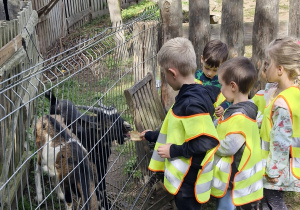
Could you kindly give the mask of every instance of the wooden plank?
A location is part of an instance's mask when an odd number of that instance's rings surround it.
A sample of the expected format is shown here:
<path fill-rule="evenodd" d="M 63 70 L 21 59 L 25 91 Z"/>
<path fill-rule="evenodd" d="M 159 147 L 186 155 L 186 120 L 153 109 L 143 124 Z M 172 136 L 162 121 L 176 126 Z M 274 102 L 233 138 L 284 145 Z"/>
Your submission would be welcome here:
<path fill-rule="evenodd" d="M 3 74 L 5 69 L 6 70 L 11 69 L 18 65 L 26 56 L 26 53 L 23 47 L 22 47 L 13 55 L 15 56 L 10 57 L 0 68 L 0 78 Z"/>
<path fill-rule="evenodd" d="M 102 16 L 108 14 L 109 14 L 109 10 L 107 8 L 102 10 L 92 12 L 92 18 L 97 18 L 95 17 Z"/>
<path fill-rule="evenodd" d="M 133 86 L 129 89 L 128 88 L 128 92 L 131 94 L 129 95 L 132 95 L 137 91 L 143 86 L 149 82 L 149 81 L 153 79 L 153 77 L 151 73 L 148 73 L 143 79 L 139 81 Z"/>
<path fill-rule="evenodd" d="M 7 61 L 22 45 L 22 37 L 20 34 L 14 38 L 4 46 L 0 49 L 0 66 L 2 66 L 5 61 Z"/>
<path fill-rule="evenodd" d="M 157 105 L 160 104 L 161 106 L 161 102 L 160 101 L 156 101 L 149 83 L 147 85 L 147 89 L 146 89 L 148 92 L 146 94 L 149 99 L 150 104 L 151 108 L 150 107 L 151 113 L 150 113 L 153 117 L 154 115 L 154 126 L 153 130 L 159 129 L 158 128 L 161 124 L 164 119 L 160 117 L 160 112 L 164 110 L 161 110 L 160 110 Z M 162 105 L 161 108 L 162 109 Z"/>
<path fill-rule="evenodd" d="M 155 130 L 156 126 L 154 121 L 155 117 L 155 114 L 152 112 L 155 110 L 151 109 L 151 103 L 150 101 L 152 97 L 148 95 L 147 86 L 147 84 L 141 88 L 140 92 L 142 96 L 142 100 L 144 104 L 143 103 L 143 107 L 146 112 L 147 118 L 146 118 L 148 122 L 148 129 Z"/>
<path fill-rule="evenodd" d="M 43 14 L 47 15 L 58 2 L 60 0 L 51 0 L 50 2 L 41 8 L 37 11 L 39 17 L 43 15 Z"/>
<path fill-rule="evenodd" d="M 69 28 L 75 24 L 76 23 L 83 19 L 85 17 L 89 15 L 91 15 L 90 10 L 88 9 L 86 9 L 66 19 L 67 20 L 68 28 Z"/>
<path fill-rule="evenodd" d="M 22 33 L 22 38 L 24 39 L 25 43 L 26 47 L 27 46 L 29 41 L 30 41 L 30 35 L 34 33 L 35 29 L 36 24 L 37 26 L 38 20 L 38 15 L 36 11 L 32 11 L 32 12 L 29 19 L 28 20 L 26 24 L 26 29 L 28 30 L 23 30 Z"/>
<path fill-rule="evenodd" d="M 4 209 L 10 209 L 15 198 L 15 194 L 19 191 L 20 191 L 19 187 L 24 187 L 25 185 L 21 186 L 22 179 L 24 178 L 24 174 L 28 168 L 30 164 L 30 161 L 25 162 L 25 160 L 31 156 L 32 155 L 31 151 L 27 151 L 29 152 L 24 152 L 20 160 L 20 162 L 17 168 L 21 168 L 14 178 L 14 181 L 10 181 L 7 188 L 6 186 L 4 189 L 9 189 L 8 191 L 4 190 L 3 191 L 1 194 L 1 198 L 4 200 L 3 205 Z M 28 173 L 29 172 L 25 173 L 28 174 Z M 23 191 L 22 189 L 21 192 Z M 21 166 L 22 164 L 22 168 Z"/>

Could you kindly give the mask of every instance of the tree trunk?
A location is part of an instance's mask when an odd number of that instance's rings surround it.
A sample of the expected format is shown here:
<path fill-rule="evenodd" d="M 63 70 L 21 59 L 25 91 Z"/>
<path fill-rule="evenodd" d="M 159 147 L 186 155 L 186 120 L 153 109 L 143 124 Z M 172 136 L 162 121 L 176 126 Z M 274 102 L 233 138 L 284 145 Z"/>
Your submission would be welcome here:
<path fill-rule="evenodd" d="M 263 60 L 265 57 L 265 49 L 272 40 L 276 38 L 278 33 L 279 17 L 279 0 L 256 0 L 256 4 L 253 29 L 252 44 L 253 44 L 252 53 L 252 60 L 258 73 L 262 65 Z M 260 76 L 259 74 L 259 79 L 255 84 L 253 89 L 251 92 L 250 97 L 254 95 L 258 90 L 263 89 L 265 85 L 265 81 L 261 80 Z"/>
<path fill-rule="evenodd" d="M 177 37 L 182 37 L 182 5 L 181 0 L 160 0 L 159 5 L 161 13 L 162 23 L 162 34 L 161 38 L 162 40 L 162 44 L 171 39 Z M 175 95 L 177 94 L 167 83 L 165 79 L 165 76 L 163 71 L 161 71 L 161 91 L 162 103 L 165 109 L 165 110 L 169 110 L 170 106 L 171 107 L 175 100 Z"/>
<path fill-rule="evenodd" d="M 292 36 L 300 38 L 300 1 L 298 0 L 290 0 L 289 5 L 289 27 L 288 32 L 289 36 Z"/>
<path fill-rule="evenodd" d="M 210 41 L 210 15 L 209 4 L 209 0 L 189 0 L 189 38 L 193 44 L 195 50 L 197 61 L 197 67 L 201 69 L 201 55 L 202 55 L 205 44 Z"/>
<path fill-rule="evenodd" d="M 128 53 L 126 45 L 124 44 L 126 40 L 125 35 L 125 33 L 122 27 L 121 9 L 120 2 L 119 0 L 107 0 L 107 2 L 109 10 L 110 15 L 110 19 L 112 23 L 112 27 L 114 27 L 115 33 L 114 38 L 116 46 L 116 53 L 119 60 L 120 58 L 120 62 L 125 61 L 127 60 L 129 56 Z M 119 77 L 121 76 L 120 74 Z"/>
<path fill-rule="evenodd" d="M 243 12 L 243 0 L 223 0 L 222 5 L 221 29 L 220 37 L 223 42 L 225 42 L 228 46 L 229 51 L 229 55 L 228 57 L 229 59 L 235 57 L 244 55 L 245 48 L 244 45 L 244 35 Z"/>

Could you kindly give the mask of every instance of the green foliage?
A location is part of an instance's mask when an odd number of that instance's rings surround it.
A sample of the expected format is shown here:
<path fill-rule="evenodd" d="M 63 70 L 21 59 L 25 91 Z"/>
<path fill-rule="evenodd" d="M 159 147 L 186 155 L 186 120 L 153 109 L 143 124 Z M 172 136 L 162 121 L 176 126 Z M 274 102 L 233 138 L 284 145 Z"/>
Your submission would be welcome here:
<path fill-rule="evenodd" d="M 279 8 L 284 10 L 288 10 L 289 8 L 289 6 L 284 4 L 285 5 L 279 5 Z"/>
<path fill-rule="evenodd" d="M 34 129 L 30 127 L 29 128 L 25 130 L 26 134 L 26 141 L 27 141 L 29 146 L 29 150 L 33 152 L 35 148 L 35 142 Z"/>
<path fill-rule="evenodd" d="M 128 160 L 125 164 L 124 171 L 124 175 L 128 175 L 132 174 L 132 175 L 134 179 L 138 179 L 142 178 L 142 174 L 140 170 L 138 168 L 136 171 L 137 163 L 137 159 L 135 155 L 131 157 L 130 160 Z"/>
<path fill-rule="evenodd" d="M 139 4 L 136 4 L 129 7 L 123 10 L 121 16 L 123 21 L 126 20 L 136 17 L 140 14 L 139 13 L 143 12 L 144 9 L 148 7 L 150 7 L 155 5 L 157 4 L 151 1 L 144 0 L 144 1 L 139 2 Z"/>
<path fill-rule="evenodd" d="M 130 141 L 122 145 L 118 145 L 116 148 L 116 150 L 118 153 L 122 153 L 121 152 L 125 155 L 126 154 L 134 153 L 135 155 L 135 146 L 133 141 Z"/>
<path fill-rule="evenodd" d="M 250 9 L 246 10 L 244 16 L 247 17 L 254 17 L 255 13 L 255 8 L 248 8 Z"/>

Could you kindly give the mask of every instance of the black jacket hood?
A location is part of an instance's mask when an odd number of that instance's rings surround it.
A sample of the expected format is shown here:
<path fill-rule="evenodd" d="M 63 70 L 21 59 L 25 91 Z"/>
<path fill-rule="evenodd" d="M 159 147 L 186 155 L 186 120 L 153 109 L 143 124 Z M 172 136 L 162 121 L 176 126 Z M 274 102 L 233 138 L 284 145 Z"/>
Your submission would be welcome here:
<path fill-rule="evenodd" d="M 215 111 L 215 110 L 213 106 L 219 94 L 220 90 L 218 87 L 212 86 L 204 86 L 197 84 L 184 84 L 181 88 L 178 94 L 175 99 L 175 103 L 173 107 L 173 111 L 175 115 L 182 116 L 186 116 L 194 114 L 203 113 L 209 113 L 212 117 Z"/>

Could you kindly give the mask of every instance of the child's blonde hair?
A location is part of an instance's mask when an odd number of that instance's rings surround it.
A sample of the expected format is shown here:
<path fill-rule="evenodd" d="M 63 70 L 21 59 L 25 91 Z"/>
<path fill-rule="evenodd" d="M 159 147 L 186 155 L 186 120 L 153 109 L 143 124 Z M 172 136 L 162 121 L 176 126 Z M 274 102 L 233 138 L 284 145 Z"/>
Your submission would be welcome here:
<path fill-rule="evenodd" d="M 178 37 L 169 40 L 163 45 L 159 52 L 157 56 L 159 65 L 165 70 L 169 68 L 175 68 L 184 76 L 186 76 L 190 74 L 194 74 L 197 68 L 196 60 L 196 56 L 193 45 L 192 44 L 188 39 L 182 37 Z"/>
<path fill-rule="evenodd" d="M 300 85 L 300 43 L 298 39 L 291 37 L 283 37 L 285 38 L 277 39 L 273 40 L 269 45 L 266 50 L 266 56 L 270 58 L 274 63 L 275 61 L 275 65 L 281 65 L 287 71 L 289 78 L 289 79 L 293 80 Z"/>

